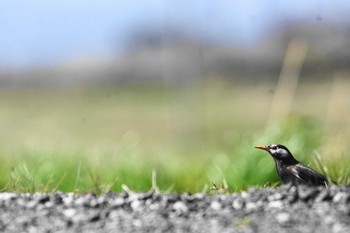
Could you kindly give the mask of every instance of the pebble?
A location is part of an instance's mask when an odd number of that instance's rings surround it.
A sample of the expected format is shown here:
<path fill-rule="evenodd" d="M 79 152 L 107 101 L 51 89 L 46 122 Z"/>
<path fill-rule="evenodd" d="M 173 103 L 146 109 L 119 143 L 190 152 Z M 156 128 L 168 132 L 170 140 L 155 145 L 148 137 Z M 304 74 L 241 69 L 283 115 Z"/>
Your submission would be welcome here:
<path fill-rule="evenodd" d="M 93 208 L 97 208 L 101 206 L 101 203 L 97 200 L 99 199 L 93 199 L 89 201 L 87 205 Z"/>
<path fill-rule="evenodd" d="M 112 206 L 116 207 L 120 207 L 124 205 L 125 203 L 125 199 L 121 197 L 116 197 L 118 198 L 114 199 L 115 200 L 111 202 Z"/>
<path fill-rule="evenodd" d="M 270 208 L 282 209 L 283 207 L 284 206 L 282 201 L 272 201 L 268 203 L 267 207 Z"/>
<path fill-rule="evenodd" d="M 267 197 L 268 201 L 272 201 L 281 200 L 283 197 L 284 196 L 280 193 L 276 193 Z"/>
<path fill-rule="evenodd" d="M 241 196 L 243 199 L 247 199 L 251 197 L 249 196 L 251 196 L 248 192 L 244 191 L 242 193 L 241 191 Z"/>
<path fill-rule="evenodd" d="M 193 195 L 193 198 L 197 200 L 201 200 L 205 198 L 205 194 L 201 193 L 197 193 Z"/>
<path fill-rule="evenodd" d="M 36 208 L 34 207 L 38 206 L 38 202 L 34 200 L 32 200 L 28 202 L 27 201 L 26 208 Z"/>
<path fill-rule="evenodd" d="M 77 197 L 79 198 L 75 199 L 74 204 L 77 206 L 82 206 L 87 205 L 89 204 L 89 200 L 87 200 L 85 196 L 80 196 L 82 197 Z"/>
<path fill-rule="evenodd" d="M 12 200 L 16 199 L 17 195 L 18 194 L 5 192 L 4 193 L 0 193 L 0 201 L 3 201 Z"/>
<path fill-rule="evenodd" d="M 184 212 L 182 213 L 188 212 L 188 208 L 182 201 L 178 201 L 174 203 L 173 208 L 176 212 Z"/>
<path fill-rule="evenodd" d="M 257 209 L 258 208 L 258 204 L 254 202 L 247 202 L 245 206 L 246 210 L 249 211 L 253 211 Z"/>
<path fill-rule="evenodd" d="M 143 202 L 137 199 L 135 200 L 133 200 L 130 205 L 133 210 L 136 211 L 141 211 L 143 208 Z"/>
<path fill-rule="evenodd" d="M 336 203 L 347 203 L 345 202 L 349 201 L 350 195 L 349 193 L 343 192 L 338 192 L 338 194 L 337 192 L 333 198 L 333 202 Z"/>
<path fill-rule="evenodd" d="M 70 208 L 71 209 L 67 209 L 63 211 L 63 214 L 68 218 L 72 218 L 76 213 L 77 212 L 76 209 Z"/>
<path fill-rule="evenodd" d="M 275 216 L 276 219 L 278 223 L 284 225 L 288 223 L 289 221 L 290 223 L 290 214 L 283 212 L 279 213 L 278 212 Z"/>
<path fill-rule="evenodd" d="M 74 194 L 72 193 L 68 193 L 66 197 L 63 198 L 63 202 L 65 206 L 72 206 L 74 202 Z"/>
<path fill-rule="evenodd" d="M 157 210 L 161 208 L 160 204 L 158 203 L 150 203 L 149 205 L 149 209 L 152 210 Z"/>
<path fill-rule="evenodd" d="M 136 219 L 132 221 L 132 225 L 136 227 L 141 227 L 142 226 L 142 222 L 138 219 Z"/>
<path fill-rule="evenodd" d="M 243 208 L 244 206 L 244 202 L 241 200 L 237 198 L 233 201 L 232 206 L 233 208 L 239 210 Z"/>
<path fill-rule="evenodd" d="M 210 206 L 212 206 L 210 207 L 214 210 L 220 210 L 221 208 L 221 204 L 217 201 L 213 201 Z"/>

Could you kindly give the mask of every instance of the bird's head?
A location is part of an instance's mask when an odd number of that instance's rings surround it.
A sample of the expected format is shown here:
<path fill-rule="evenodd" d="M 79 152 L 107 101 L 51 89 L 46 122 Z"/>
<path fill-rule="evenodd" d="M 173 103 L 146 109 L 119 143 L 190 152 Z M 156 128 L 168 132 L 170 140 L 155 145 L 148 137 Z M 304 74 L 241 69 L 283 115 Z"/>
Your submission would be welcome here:
<path fill-rule="evenodd" d="M 281 161 L 296 161 L 289 150 L 284 146 L 279 144 L 270 144 L 272 145 L 264 146 L 256 146 L 255 148 L 259 149 L 264 150 L 270 153 L 271 156 L 275 159 Z"/>

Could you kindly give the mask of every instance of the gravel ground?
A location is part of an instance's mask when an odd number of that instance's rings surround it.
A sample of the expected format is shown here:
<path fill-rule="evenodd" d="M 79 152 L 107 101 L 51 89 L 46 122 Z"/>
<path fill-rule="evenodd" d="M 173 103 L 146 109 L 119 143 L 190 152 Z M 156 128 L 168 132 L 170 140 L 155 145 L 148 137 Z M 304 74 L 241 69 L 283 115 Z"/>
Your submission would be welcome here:
<path fill-rule="evenodd" d="M 279 186 L 278 188 L 253 189 L 244 192 L 226 195 L 182 194 L 184 195 L 147 193 L 108 193 L 103 195 L 62 193 L 38 194 L 0 193 L 0 232 L 156 232 L 280 232 L 350 232 L 350 187 L 333 186 L 329 188 Z"/>

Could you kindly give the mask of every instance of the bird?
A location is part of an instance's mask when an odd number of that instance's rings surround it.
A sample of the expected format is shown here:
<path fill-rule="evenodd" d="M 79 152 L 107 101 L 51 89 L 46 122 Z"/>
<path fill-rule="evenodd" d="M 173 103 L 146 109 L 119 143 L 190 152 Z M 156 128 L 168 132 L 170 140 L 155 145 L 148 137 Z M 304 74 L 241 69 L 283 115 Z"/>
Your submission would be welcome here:
<path fill-rule="evenodd" d="M 315 186 L 323 186 L 328 187 L 328 183 L 326 177 L 304 164 L 296 160 L 291 153 L 288 148 L 283 145 L 277 144 L 272 144 L 267 146 L 256 146 L 255 148 L 267 151 L 273 158 L 275 162 L 278 176 L 283 184 L 291 184 L 294 186 L 302 185 Z"/>

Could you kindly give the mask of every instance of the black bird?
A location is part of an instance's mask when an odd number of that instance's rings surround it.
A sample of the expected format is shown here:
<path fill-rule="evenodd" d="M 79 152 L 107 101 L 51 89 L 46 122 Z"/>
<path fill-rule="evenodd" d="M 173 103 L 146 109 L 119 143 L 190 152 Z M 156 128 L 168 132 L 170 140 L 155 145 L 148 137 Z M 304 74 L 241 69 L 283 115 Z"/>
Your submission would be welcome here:
<path fill-rule="evenodd" d="M 255 148 L 264 150 L 270 153 L 273 158 L 275 162 L 278 175 L 284 184 L 290 183 L 293 185 L 298 185 L 327 186 L 327 181 L 325 177 L 319 173 L 307 166 L 301 163 L 295 159 L 291 153 L 285 146 L 277 144 L 273 144 L 266 146 L 256 146 Z"/>

